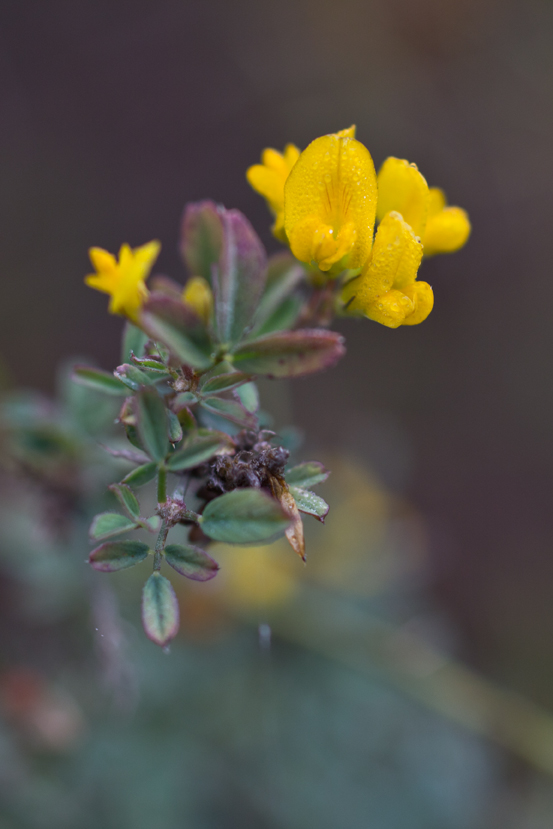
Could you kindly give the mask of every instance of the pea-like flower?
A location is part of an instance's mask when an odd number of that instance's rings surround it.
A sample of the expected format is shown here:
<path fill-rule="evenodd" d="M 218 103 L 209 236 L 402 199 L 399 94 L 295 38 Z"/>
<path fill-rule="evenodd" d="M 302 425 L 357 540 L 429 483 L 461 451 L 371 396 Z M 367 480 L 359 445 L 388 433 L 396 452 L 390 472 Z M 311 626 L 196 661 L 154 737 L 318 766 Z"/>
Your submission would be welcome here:
<path fill-rule="evenodd" d="M 370 153 L 362 143 L 355 139 L 355 126 L 340 132 L 317 138 L 302 152 L 287 179 L 284 188 L 284 228 L 291 249 L 296 258 L 334 276 L 346 268 L 360 268 L 366 261 L 371 253 L 377 198 L 376 174 Z"/>
<path fill-rule="evenodd" d="M 128 244 L 121 245 L 118 262 L 115 256 L 102 248 L 94 247 L 89 249 L 89 255 L 96 272 L 87 276 L 85 280 L 86 284 L 95 289 L 110 295 L 109 312 L 127 317 L 132 321 L 137 321 L 139 309 L 149 294 L 145 282 L 159 253 L 161 245 L 158 241 L 153 241 L 132 250 Z"/>
<path fill-rule="evenodd" d="M 376 234 L 372 253 L 359 275 L 347 283 L 342 294 L 348 313 L 361 313 L 371 319 L 393 328 L 403 325 L 415 325 L 427 318 L 433 306 L 433 293 L 429 284 L 417 281 L 417 273 L 423 256 L 455 251 L 465 244 L 470 233 L 470 224 L 467 213 L 459 207 L 447 207 L 444 193 L 437 188 L 428 188 L 427 182 L 415 165 L 401 159 L 390 157 L 384 163 L 378 175 L 378 199 L 376 215 L 380 223 Z"/>
<path fill-rule="evenodd" d="M 265 198 L 269 207 L 275 218 L 272 230 L 275 237 L 281 241 L 286 242 L 286 237 L 284 229 L 284 185 L 291 171 L 300 155 L 300 150 L 294 145 L 289 142 L 281 153 L 272 148 L 267 148 L 263 151 L 261 159 L 262 163 L 249 167 L 246 173 L 247 179 L 253 189 Z"/>
<path fill-rule="evenodd" d="M 389 157 L 384 163 L 378 175 L 378 191 L 377 218 L 379 222 L 392 210 L 399 212 L 423 243 L 425 256 L 456 251 L 465 244 L 469 236 L 471 228 L 468 214 L 461 207 L 447 206 L 445 194 L 438 188 L 429 188 L 425 179 L 415 165 L 403 159 Z"/>

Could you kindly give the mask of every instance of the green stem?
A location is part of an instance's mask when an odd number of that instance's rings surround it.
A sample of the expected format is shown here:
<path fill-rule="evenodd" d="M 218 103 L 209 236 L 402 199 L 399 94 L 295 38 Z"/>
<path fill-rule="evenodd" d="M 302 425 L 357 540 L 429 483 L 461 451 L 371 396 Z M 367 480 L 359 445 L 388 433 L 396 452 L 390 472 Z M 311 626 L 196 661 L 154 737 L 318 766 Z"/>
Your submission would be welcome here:
<path fill-rule="evenodd" d="M 162 556 L 169 530 L 168 522 L 164 519 L 161 525 L 155 545 L 154 552 L 154 558 L 153 567 L 154 571 L 159 571 L 161 568 Z"/>
<path fill-rule="evenodd" d="M 165 467 L 159 467 L 158 471 L 157 490 L 157 496 L 158 504 L 164 504 L 167 499 L 167 473 Z"/>

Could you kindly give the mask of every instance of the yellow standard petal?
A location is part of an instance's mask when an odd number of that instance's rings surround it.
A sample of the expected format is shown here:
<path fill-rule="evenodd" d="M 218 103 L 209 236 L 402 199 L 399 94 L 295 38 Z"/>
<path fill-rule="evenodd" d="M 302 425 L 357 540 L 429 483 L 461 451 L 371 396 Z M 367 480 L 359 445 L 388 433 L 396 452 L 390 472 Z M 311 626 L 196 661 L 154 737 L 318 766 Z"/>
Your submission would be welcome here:
<path fill-rule="evenodd" d="M 429 191 L 427 183 L 425 179 L 414 164 L 410 164 L 407 160 L 390 157 L 383 163 L 378 175 L 378 191 L 377 218 L 380 223 L 389 211 L 398 211 L 417 236 L 422 236 L 426 225 L 428 211 Z"/>
<path fill-rule="evenodd" d="M 372 158 L 363 144 L 352 137 L 354 126 L 347 130 L 315 139 L 300 156 L 288 178 L 284 190 L 284 227 L 292 251 L 299 260 L 310 264 L 315 263 L 322 271 L 329 271 L 335 265 L 337 269 L 362 267 L 371 252 L 376 206 L 376 178 Z"/>
<path fill-rule="evenodd" d="M 403 324 L 415 324 L 425 318 L 433 307 L 425 292 L 426 299 L 419 299 L 419 284 L 415 281 L 423 253 L 423 246 L 411 228 L 399 213 L 392 211 L 386 215 L 380 224 L 375 239 L 372 255 L 359 276 L 347 283 L 343 291 L 343 296 L 348 312 L 362 314 L 389 327 L 395 328 Z M 416 312 L 420 303 L 420 312 Z"/>
<path fill-rule="evenodd" d="M 291 170 L 300 156 L 300 150 L 292 143 L 286 145 L 283 154 L 272 148 L 267 148 L 262 152 L 261 164 L 252 165 L 246 172 L 247 180 L 253 189 L 264 197 L 271 211 L 275 217 L 275 222 L 272 229 L 274 235 L 281 241 L 286 241 L 284 230 L 284 185 Z"/>
<path fill-rule="evenodd" d="M 134 321 L 137 319 L 138 311 L 148 294 L 145 281 L 160 250 L 160 242 L 153 241 L 133 250 L 125 243 L 120 250 L 118 263 L 113 255 L 100 248 L 90 248 L 89 255 L 98 273 L 89 275 L 85 278 L 85 282 L 91 287 L 109 294 L 110 298 L 109 309 L 110 313 L 123 315 Z"/>
<path fill-rule="evenodd" d="M 207 324 L 211 317 L 213 306 L 213 295 L 210 287 L 207 281 L 203 277 L 197 276 L 189 279 L 186 284 L 182 296 L 184 302 L 193 308 L 197 315 Z"/>
<path fill-rule="evenodd" d="M 428 219 L 423 237 L 424 249 L 424 255 L 429 256 L 440 253 L 454 252 L 464 245 L 468 239 L 471 229 L 469 217 L 465 210 L 454 206 L 448 207 L 445 195 L 439 188 L 431 188 L 429 192 L 429 202 Z"/>

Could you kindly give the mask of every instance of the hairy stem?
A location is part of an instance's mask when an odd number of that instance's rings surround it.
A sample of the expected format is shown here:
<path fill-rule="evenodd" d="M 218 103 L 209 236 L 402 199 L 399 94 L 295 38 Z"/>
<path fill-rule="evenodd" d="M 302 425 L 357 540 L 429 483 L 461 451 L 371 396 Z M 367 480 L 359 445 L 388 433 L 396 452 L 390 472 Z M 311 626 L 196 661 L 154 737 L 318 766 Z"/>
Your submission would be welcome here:
<path fill-rule="evenodd" d="M 154 552 L 154 560 L 153 567 L 154 571 L 159 571 L 161 568 L 162 554 L 167 538 L 169 530 L 169 526 L 167 521 L 165 518 L 162 522 L 155 545 Z"/>
<path fill-rule="evenodd" d="M 158 504 L 162 504 L 166 502 L 167 498 L 167 473 L 164 467 L 160 467 L 158 471 L 157 488 L 157 498 Z"/>

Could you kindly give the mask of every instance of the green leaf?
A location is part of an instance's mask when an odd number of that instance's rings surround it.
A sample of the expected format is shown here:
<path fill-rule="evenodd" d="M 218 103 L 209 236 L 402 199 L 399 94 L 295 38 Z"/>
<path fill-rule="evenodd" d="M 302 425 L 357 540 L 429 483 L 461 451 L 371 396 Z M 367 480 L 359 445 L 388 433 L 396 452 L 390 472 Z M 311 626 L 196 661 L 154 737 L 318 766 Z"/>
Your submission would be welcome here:
<path fill-rule="evenodd" d="M 105 371 L 87 366 L 74 366 L 72 378 L 75 382 L 104 393 L 114 396 L 127 396 L 128 390 L 123 383 L 111 374 Z"/>
<path fill-rule="evenodd" d="M 259 302 L 266 281 L 266 254 L 263 246 L 249 222 L 238 210 L 225 210 L 220 207 L 219 212 L 221 217 L 223 230 L 223 244 L 220 258 L 216 266 L 213 266 L 213 282 L 216 326 L 219 341 L 226 344 L 237 343 L 244 335 L 245 331 L 251 327 L 254 313 Z"/>
<path fill-rule="evenodd" d="M 188 392 L 182 392 L 176 395 L 173 402 L 174 407 L 178 411 L 182 407 L 187 407 L 194 404 L 198 401 L 198 397 L 195 393 L 187 391 Z"/>
<path fill-rule="evenodd" d="M 136 426 L 130 423 L 124 422 L 124 427 L 126 436 L 128 441 L 135 447 L 145 453 L 145 449 L 136 428 Z"/>
<path fill-rule="evenodd" d="M 144 587 L 142 601 L 142 621 L 147 636 L 158 645 L 163 646 L 169 642 L 177 633 L 179 626 L 179 609 L 176 596 L 170 582 L 158 572 L 153 572 Z"/>
<path fill-rule="evenodd" d="M 207 505 L 201 519 L 201 529 L 210 538 L 228 543 L 244 544 L 267 543 L 282 535 L 290 524 L 290 518 L 283 510 L 277 501 L 257 489 L 248 488 L 235 490 L 210 501 Z"/>
<path fill-rule="evenodd" d="M 100 446 L 113 457 L 124 459 L 134 464 L 142 465 L 148 461 L 148 457 L 142 452 L 135 451 L 131 449 L 118 449 L 110 447 L 104 444 L 100 443 Z"/>
<path fill-rule="evenodd" d="M 320 462 L 311 461 L 313 462 L 305 462 L 291 468 L 285 472 L 285 479 L 289 486 L 296 486 L 306 489 L 323 482 L 327 480 L 330 474 Z"/>
<path fill-rule="evenodd" d="M 274 377 L 295 377 L 311 373 L 334 365 L 345 352 L 343 337 L 336 333 L 321 329 L 274 333 L 243 344 L 234 350 L 234 363 L 239 370 Z"/>
<path fill-rule="evenodd" d="M 204 277 L 211 285 L 212 279 L 212 266 L 219 261 L 221 252 L 223 233 L 220 215 L 220 210 L 214 202 L 207 200 L 187 205 L 183 218 L 182 231 L 181 252 L 191 275 L 198 275 Z"/>
<path fill-rule="evenodd" d="M 206 328 L 203 322 L 188 305 L 177 299 L 161 294 L 151 294 L 148 300 L 144 303 L 141 313 L 141 324 L 151 337 L 164 343 L 176 357 L 180 361 L 194 368 L 201 369 L 209 368 L 212 364 L 212 345 Z"/>
<path fill-rule="evenodd" d="M 133 391 L 139 391 L 142 387 L 149 386 L 152 381 L 148 375 L 136 366 L 129 364 L 124 364 L 115 368 L 114 376 L 122 382 L 126 386 Z"/>
<path fill-rule="evenodd" d="M 250 412 L 239 402 L 212 396 L 201 399 L 200 403 L 201 407 L 230 421 L 240 426 L 247 428 L 255 428 L 257 421 L 255 415 Z"/>
<path fill-rule="evenodd" d="M 140 517 L 140 508 L 138 500 L 128 485 L 122 484 L 111 484 L 108 488 L 112 491 L 131 518 L 136 519 Z"/>
<path fill-rule="evenodd" d="M 260 402 L 259 398 L 259 394 L 257 386 L 253 381 L 241 386 L 234 391 L 234 395 L 239 398 L 241 403 L 247 411 L 254 413 L 258 411 Z"/>
<path fill-rule="evenodd" d="M 152 357 L 138 358 L 133 355 L 132 358 L 133 363 L 138 366 L 148 370 L 151 372 L 155 372 L 159 374 L 167 374 L 167 370 L 165 365 L 162 361 L 155 359 Z"/>
<path fill-rule="evenodd" d="M 89 556 L 89 562 L 94 569 L 103 572 L 113 572 L 133 566 L 142 561 L 148 556 L 149 550 L 148 545 L 138 541 L 130 540 L 108 542 L 103 544 L 91 552 Z"/>
<path fill-rule="evenodd" d="M 286 298 L 274 311 L 259 327 L 255 329 L 254 336 L 258 338 L 277 331 L 286 330 L 293 328 L 299 317 L 304 306 L 304 301 L 301 296 L 293 295 Z"/>
<path fill-rule="evenodd" d="M 271 258 L 270 262 L 271 266 L 267 281 L 267 285 L 255 314 L 253 330 L 259 329 L 282 305 L 292 292 L 305 278 L 305 270 L 290 254 L 284 253 Z"/>
<path fill-rule="evenodd" d="M 171 443 L 175 444 L 179 443 L 182 439 L 183 435 L 183 430 L 178 418 L 171 410 L 167 410 L 168 424 L 168 431 L 169 439 Z"/>
<path fill-rule="evenodd" d="M 164 402 L 154 389 L 144 389 L 135 396 L 137 423 L 137 430 L 146 451 L 151 458 L 158 462 L 163 461 L 169 449 L 169 441 L 167 431 L 167 416 Z"/>
<path fill-rule="evenodd" d="M 167 468 L 173 472 L 181 471 L 192 468 L 208 460 L 216 454 L 220 450 L 230 445 L 229 437 L 220 432 L 204 429 L 198 429 L 197 432 L 189 436 L 185 441 L 182 447 L 169 457 L 167 464 Z"/>
<path fill-rule="evenodd" d="M 148 336 L 140 329 L 131 323 L 127 322 L 124 329 L 122 348 L 122 354 L 121 358 L 123 363 L 128 362 L 131 358 L 131 352 L 136 357 L 141 358 L 144 354 L 145 346 L 148 340 Z"/>
<path fill-rule="evenodd" d="M 136 529 L 137 525 L 135 521 L 122 514 L 113 512 L 105 512 L 95 516 L 90 527 L 89 534 L 90 538 L 94 540 L 100 540 L 112 537 Z"/>
<path fill-rule="evenodd" d="M 231 371 L 208 379 L 203 385 L 200 382 L 200 391 L 204 394 L 213 394 L 234 388 L 250 381 L 251 376 L 240 372 Z"/>
<path fill-rule="evenodd" d="M 217 573 L 219 566 L 216 561 L 204 551 L 197 547 L 189 545 L 172 544 L 166 546 L 164 552 L 167 563 L 182 575 L 193 580 L 200 581 L 206 581 L 212 579 Z"/>
<path fill-rule="evenodd" d="M 329 506 L 321 497 L 310 491 L 296 486 L 290 486 L 290 490 L 296 502 L 299 511 L 308 514 L 312 515 L 323 522 L 329 510 Z"/>

